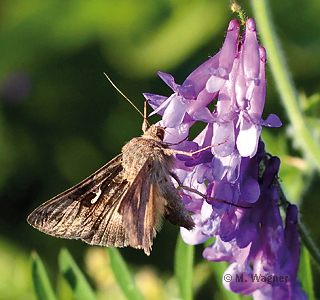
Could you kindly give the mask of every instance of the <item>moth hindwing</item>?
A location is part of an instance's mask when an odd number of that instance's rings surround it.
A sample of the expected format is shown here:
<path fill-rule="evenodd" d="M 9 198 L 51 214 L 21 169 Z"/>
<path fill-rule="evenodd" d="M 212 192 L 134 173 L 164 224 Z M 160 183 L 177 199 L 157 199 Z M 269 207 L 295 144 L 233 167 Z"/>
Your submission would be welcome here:
<path fill-rule="evenodd" d="M 142 249 L 149 255 L 156 232 L 160 227 L 162 215 L 175 225 L 181 226 L 192 230 L 194 223 L 186 209 L 178 192 L 171 181 L 171 176 L 174 165 L 174 159 L 171 153 L 165 150 L 169 147 L 163 142 L 164 130 L 161 126 L 152 125 L 141 137 L 134 138 L 123 147 L 120 154 L 92 175 L 77 185 L 51 199 L 38 207 L 29 215 L 28 222 L 33 226 L 43 232 L 58 237 L 80 239 L 90 244 L 112 247 L 122 247 L 130 245 L 132 247 Z"/>

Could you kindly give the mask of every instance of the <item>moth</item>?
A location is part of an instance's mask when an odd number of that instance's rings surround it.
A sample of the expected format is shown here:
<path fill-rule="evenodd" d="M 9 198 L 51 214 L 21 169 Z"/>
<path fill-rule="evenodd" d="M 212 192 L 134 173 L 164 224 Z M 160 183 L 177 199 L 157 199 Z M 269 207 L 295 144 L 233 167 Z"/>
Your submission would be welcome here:
<path fill-rule="evenodd" d="M 92 175 L 75 186 L 44 203 L 34 210 L 27 219 L 28 223 L 44 233 L 58 237 L 74 239 L 80 239 L 89 244 L 111 247 L 122 247 L 129 246 L 143 250 L 149 256 L 156 232 L 160 228 L 162 215 L 173 224 L 184 227 L 189 230 L 194 227 L 194 223 L 183 203 L 178 191 L 173 184 L 171 179 L 173 172 L 175 161 L 173 154 L 175 150 L 171 150 L 164 141 L 165 127 L 151 125 L 141 137 L 133 138 L 122 149 L 122 153 L 117 156 Z"/>

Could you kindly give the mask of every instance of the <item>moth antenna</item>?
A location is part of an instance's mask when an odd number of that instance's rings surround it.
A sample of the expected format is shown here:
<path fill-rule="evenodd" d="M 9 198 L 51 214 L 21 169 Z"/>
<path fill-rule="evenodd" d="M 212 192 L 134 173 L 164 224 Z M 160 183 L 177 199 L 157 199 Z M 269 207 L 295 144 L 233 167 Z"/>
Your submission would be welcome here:
<path fill-rule="evenodd" d="M 150 125 L 147 120 L 147 104 L 148 100 L 145 100 L 144 103 L 144 115 L 143 113 L 144 120 L 142 125 L 142 129 L 144 133 L 146 132 L 148 124 L 150 128 Z"/>
<path fill-rule="evenodd" d="M 143 117 L 144 121 L 142 127 L 144 133 L 146 131 L 146 126 L 150 126 L 149 122 L 147 120 L 146 115 L 147 111 L 146 106 L 146 100 L 145 103 L 144 114 L 140 111 L 128 97 L 122 92 L 108 76 L 104 71 L 103 73 L 108 80 L 115 89 L 131 104 L 139 114 Z"/>

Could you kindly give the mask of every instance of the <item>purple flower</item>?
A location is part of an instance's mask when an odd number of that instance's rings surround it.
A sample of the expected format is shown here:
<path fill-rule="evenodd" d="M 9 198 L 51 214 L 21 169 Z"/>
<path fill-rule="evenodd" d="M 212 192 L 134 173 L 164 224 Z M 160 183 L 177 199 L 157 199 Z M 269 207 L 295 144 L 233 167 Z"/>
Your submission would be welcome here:
<path fill-rule="evenodd" d="M 196 226 L 191 232 L 181 227 L 181 235 L 185 242 L 194 245 L 215 237 L 215 243 L 204 250 L 203 258 L 213 261 L 227 261 L 231 264 L 225 272 L 234 278 L 230 282 L 224 281 L 224 285 L 228 290 L 247 295 L 252 294 L 255 299 L 305 299 L 306 295 L 301 289 L 297 276 L 299 260 L 299 242 L 297 230 L 297 206 L 289 205 L 287 210 L 286 227 L 283 227 L 279 209 L 278 188 L 274 182 L 279 169 L 280 161 L 277 157 L 271 157 L 261 177 L 258 170 L 265 154 L 264 145 L 260 140 L 261 126 L 276 127 L 281 126 L 281 120 L 275 115 L 269 115 L 265 121 L 261 118 L 265 104 L 266 88 L 265 70 L 266 50 L 258 44 L 255 21 L 248 18 L 242 40 L 239 42 L 239 24 L 235 19 L 230 22 L 224 44 L 220 51 L 193 71 L 181 85 L 177 84 L 172 76 L 158 71 L 159 76 L 175 92 L 169 97 L 144 93 L 155 113 L 162 115 L 160 124 L 166 128 L 165 142 L 173 144 L 171 148 L 191 152 L 213 146 L 197 153 L 192 157 L 178 154 L 175 172 L 183 184 L 207 196 L 204 198 L 193 192 L 185 190 L 182 195 L 186 207 L 191 213 Z M 190 127 L 198 120 L 207 123 L 205 129 L 192 141 L 182 141 L 188 136 Z M 213 112 L 206 106 L 216 99 L 217 103 Z"/>

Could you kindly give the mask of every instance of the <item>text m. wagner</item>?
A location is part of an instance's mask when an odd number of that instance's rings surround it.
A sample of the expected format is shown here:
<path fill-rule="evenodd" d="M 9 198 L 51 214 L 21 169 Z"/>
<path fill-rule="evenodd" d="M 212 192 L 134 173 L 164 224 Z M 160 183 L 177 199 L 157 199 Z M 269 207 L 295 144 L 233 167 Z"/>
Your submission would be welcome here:
<path fill-rule="evenodd" d="M 267 276 L 255 274 L 250 274 L 252 282 L 266 282 L 267 284 L 271 284 L 277 282 L 288 282 L 289 280 L 289 276 L 279 276 L 271 275 Z M 243 279 L 243 274 L 240 275 L 236 274 L 236 282 L 246 282 L 248 281 Z"/>

